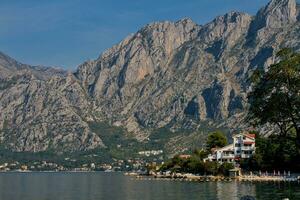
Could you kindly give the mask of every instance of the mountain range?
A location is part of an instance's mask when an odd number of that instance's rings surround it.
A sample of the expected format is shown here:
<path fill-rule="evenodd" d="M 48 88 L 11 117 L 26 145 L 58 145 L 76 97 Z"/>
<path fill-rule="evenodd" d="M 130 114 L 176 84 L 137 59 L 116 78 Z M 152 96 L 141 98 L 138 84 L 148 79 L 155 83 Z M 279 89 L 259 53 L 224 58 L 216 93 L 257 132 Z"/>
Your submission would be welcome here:
<path fill-rule="evenodd" d="M 0 57 L 0 144 L 11 151 L 24 152 L 38 152 L 50 150 L 57 152 L 71 152 L 110 148 L 110 143 L 116 135 L 114 131 L 121 128 L 122 138 L 132 139 L 141 144 L 157 144 L 171 154 L 186 150 L 197 144 L 202 145 L 206 132 L 217 129 L 221 129 L 231 133 L 242 129 L 246 130 L 251 126 L 243 120 L 247 112 L 247 94 L 251 88 L 250 75 L 257 69 L 267 70 L 269 65 L 276 61 L 276 52 L 282 48 L 287 47 L 300 50 L 300 7 L 295 0 L 272 0 L 254 16 L 240 12 L 231 12 L 219 17 L 204 25 L 199 25 L 187 18 L 174 22 L 165 21 L 148 24 L 136 33 L 129 36 L 119 43 L 101 54 L 97 59 L 83 63 L 73 72 L 55 68 L 39 66 L 31 66 L 20 63 L 1 52 Z M 99 123 L 109 127 L 102 131 Z M 107 140 L 103 135 L 107 138 L 110 133 L 114 136 Z"/>

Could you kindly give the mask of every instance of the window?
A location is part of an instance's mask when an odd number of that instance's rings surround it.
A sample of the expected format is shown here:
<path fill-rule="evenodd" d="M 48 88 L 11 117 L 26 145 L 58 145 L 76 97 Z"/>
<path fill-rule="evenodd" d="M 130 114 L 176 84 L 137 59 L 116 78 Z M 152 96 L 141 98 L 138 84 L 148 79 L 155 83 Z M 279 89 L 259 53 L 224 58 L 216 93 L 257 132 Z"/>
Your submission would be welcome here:
<path fill-rule="evenodd" d="M 252 151 L 244 151 L 243 153 L 246 155 L 251 155 L 252 153 Z"/>
<path fill-rule="evenodd" d="M 236 147 L 241 147 L 241 144 L 240 143 L 236 143 L 235 146 Z"/>

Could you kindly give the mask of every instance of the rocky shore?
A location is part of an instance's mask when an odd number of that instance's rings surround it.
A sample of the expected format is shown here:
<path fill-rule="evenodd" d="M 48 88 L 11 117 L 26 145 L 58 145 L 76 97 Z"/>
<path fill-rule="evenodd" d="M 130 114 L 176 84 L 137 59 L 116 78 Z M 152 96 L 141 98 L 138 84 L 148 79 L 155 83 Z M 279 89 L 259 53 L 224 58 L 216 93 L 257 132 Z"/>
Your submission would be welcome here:
<path fill-rule="evenodd" d="M 124 175 L 133 176 L 139 180 L 171 180 L 171 181 L 175 180 L 179 181 L 210 182 L 214 182 L 223 181 L 227 182 L 232 181 L 241 181 L 262 182 L 300 182 L 300 177 L 292 176 L 288 177 L 280 176 L 240 176 L 236 177 L 214 176 L 201 176 L 190 174 L 183 174 L 179 173 L 173 174 L 160 174 L 142 175 L 134 173 L 128 173 Z"/>

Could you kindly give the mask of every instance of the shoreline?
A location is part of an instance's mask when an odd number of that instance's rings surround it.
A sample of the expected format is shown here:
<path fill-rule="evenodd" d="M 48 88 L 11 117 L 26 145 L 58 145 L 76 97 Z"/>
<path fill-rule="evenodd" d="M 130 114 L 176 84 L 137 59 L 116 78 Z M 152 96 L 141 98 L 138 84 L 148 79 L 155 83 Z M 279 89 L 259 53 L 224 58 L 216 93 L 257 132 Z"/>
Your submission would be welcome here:
<path fill-rule="evenodd" d="M 159 180 L 178 181 L 199 182 L 229 182 L 233 181 L 248 182 L 299 182 L 300 184 L 300 177 L 293 176 L 289 177 L 275 176 L 243 176 L 235 177 L 215 176 L 200 176 L 187 174 L 173 175 L 162 175 L 158 174 L 150 175 L 141 175 L 137 174 L 135 176 L 133 172 L 132 174 L 125 174 L 125 175 L 134 177 L 138 180 Z"/>
<path fill-rule="evenodd" d="M 0 174 L 18 173 L 25 173 L 23 174 L 29 173 L 27 174 L 34 173 L 124 173 L 122 172 L 113 172 L 97 171 L 29 171 L 31 170 L 23 171 L 16 170 L 12 170 L 10 171 L 0 171 Z"/>
<path fill-rule="evenodd" d="M 141 174 L 133 172 L 116 172 L 94 171 L 28 171 L 22 171 L 16 170 L 14 171 L 0 171 L 0 174 L 4 174 L 17 173 L 23 174 L 44 173 L 58 173 L 56 174 L 63 173 L 71 173 L 69 174 L 78 173 L 121 173 L 125 176 L 128 176 L 133 177 L 137 180 L 155 180 L 160 181 L 158 180 L 171 181 L 176 181 L 199 182 L 229 182 L 233 181 L 248 182 L 296 182 L 300 183 L 300 176 L 292 176 L 288 177 L 280 176 L 241 176 L 237 177 L 215 176 L 211 176 L 213 175 L 205 176 L 201 176 L 190 174 L 172 174 L 174 175 L 168 174 L 169 175 L 153 174 L 149 175 Z"/>

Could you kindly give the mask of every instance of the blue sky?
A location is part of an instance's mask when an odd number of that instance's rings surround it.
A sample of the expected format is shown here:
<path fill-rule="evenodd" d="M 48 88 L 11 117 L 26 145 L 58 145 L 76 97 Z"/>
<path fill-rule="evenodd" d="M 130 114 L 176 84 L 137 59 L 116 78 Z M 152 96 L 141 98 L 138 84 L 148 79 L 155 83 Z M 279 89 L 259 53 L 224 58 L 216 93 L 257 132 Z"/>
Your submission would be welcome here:
<path fill-rule="evenodd" d="M 96 58 L 106 49 L 117 43 L 131 33 L 135 32 L 143 26 L 151 22 L 167 20 L 176 21 L 187 16 L 199 24 L 205 24 L 217 16 L 233 10 L 246 12 L 251 14 L 255 14 L 259 8 L 267 4 L 268 0 L 0 0 L 0 51 L 5 53 L 23 63 L 35 65 L 58 66 L 68 69 L 75 69 L 78 65 L 87 60 Z"/>

